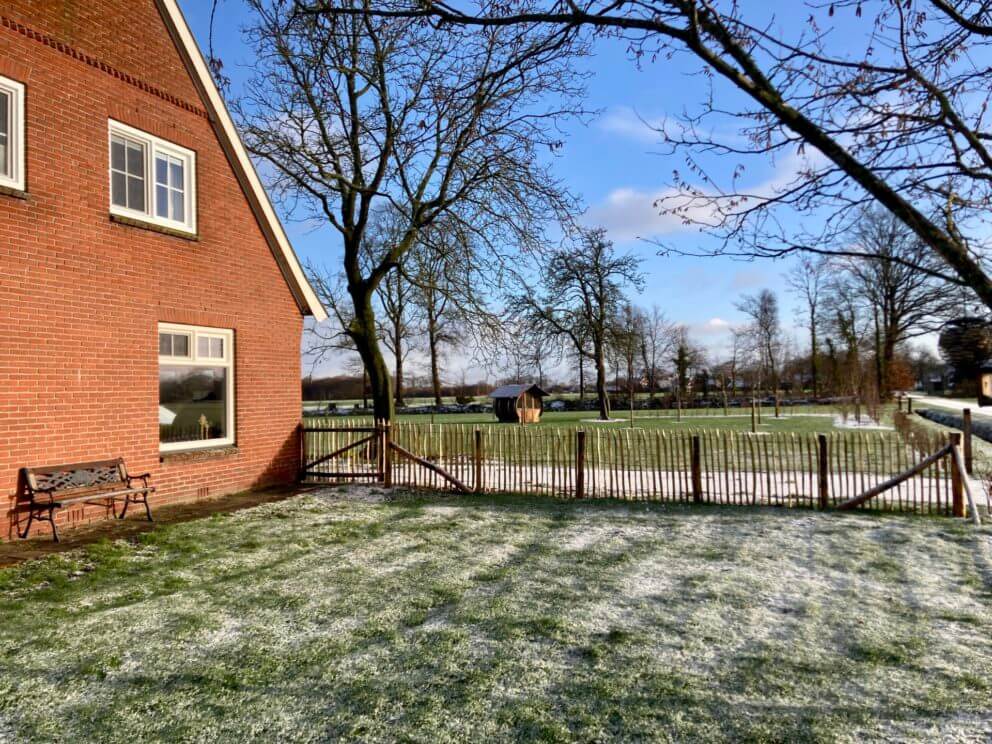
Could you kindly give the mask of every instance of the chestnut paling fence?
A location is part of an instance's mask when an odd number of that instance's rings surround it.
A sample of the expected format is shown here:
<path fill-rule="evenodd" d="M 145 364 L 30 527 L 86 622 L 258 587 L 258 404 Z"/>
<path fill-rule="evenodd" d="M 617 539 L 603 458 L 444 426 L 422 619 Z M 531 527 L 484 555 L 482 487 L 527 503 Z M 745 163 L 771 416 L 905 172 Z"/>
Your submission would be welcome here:
<path fill-rule="evenodd" d="M 573 428 L 444 424 L 395 423 L 388 427 L 373 421 L 310 420 L 301 428 L 302 476 L 309 483 L 331 483 L 358 480 L 418 488 L 459 491 L 545 494 L 565 498 L 595 498 L 724 504 L 794 506 L 827 508 L 852 506 L 846 503 L 901 476 L 903 480 L 870 499 L 866 506 L 883 510 L 963 515 L 961 485 L 946 437 L 891 431 L 814 434 L 770 433 L 755 434 L 725 431 L 670 431 L 634 428 L 577 430 Z"/>

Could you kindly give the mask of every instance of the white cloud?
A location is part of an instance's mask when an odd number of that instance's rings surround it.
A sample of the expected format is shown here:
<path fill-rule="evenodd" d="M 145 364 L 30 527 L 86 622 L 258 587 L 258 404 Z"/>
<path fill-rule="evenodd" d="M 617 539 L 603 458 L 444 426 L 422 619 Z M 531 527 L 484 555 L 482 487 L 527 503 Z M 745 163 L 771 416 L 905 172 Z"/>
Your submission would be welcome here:
<path fill-rule="evenodd" d="M 612 108 L 596 122 L 597 127 L 606 132 L 637 141 L 647 143 L 659 143 L 662 139 L 662 135 L 658 130 L 663 128 L 664 119 L 660 118 L 653 119 L 641 116 L 632 108 L 625 106 Z"/>
<path fill-rule="evenodd" d="M 693 333 L 704 336 L 711 336 L 722 335 L 730 331 L 732 327 L 730 323 L 722 318 L 718 317 L 714 317 L 702 323 L 693 325 L 690 329 L 690 333 Z"/>
<path fill-rule="evenodd" d="M 605 227 L 612 239 L 621 241 L 674 233 L 686 229 L 683 218 L 667 213 L 661 213 L 655 204 L 659 198 L 676 195 L 675 191 L 670 189 L 654 192 L 641 191 L 630 188 L 618 188 L 609 193 L 604 201 L 590 208 L 584 217 L 584 221 L 592 225 Z"/>
<path fill-rule="evenodd" d="M 585 223 L 606 228 L 611 238 L 618 241 L 656 237 L 686 231 L 697 231 L 700 225 L 718 226 L 722 220 L 718 204 L 708 196 L 717 196 L 713 188 L 701 189 L 703 197 L 690 197 L 671 187 L 652 191 L 621 187 L 610 192 L 603 201 L 588 210 L 584 219 Z M 768 179 L 750 187 L 741 184 L 737 190 L 749 194 L 748 206 L 753 207 L 764 199 L 770 198 L 793 181 L 799 172 L 822 160 L 822 156 L 816 151 L 812 157 L 792 155 L 778 162 L 774 171 Z M 659 200 L 665 204 L 665 212 L 658 206 Z M 671 210 L 677 207 L 680 213 L 672 214 Z"/>
<path fill-rule="evenodd" d="M 695 128 L 689 128 L 685 123 L 667 116 L 646 116 L 630 106 L 618 106 L 611 108 L 595 122 L 596 127 L 605 132 L 640 143 L 655 144 L 665 141 L 666 132 L 677 138 L 697 139 L 733 147 L 746 147 L 750 142 L 749 138 L 738 130 Z"/>

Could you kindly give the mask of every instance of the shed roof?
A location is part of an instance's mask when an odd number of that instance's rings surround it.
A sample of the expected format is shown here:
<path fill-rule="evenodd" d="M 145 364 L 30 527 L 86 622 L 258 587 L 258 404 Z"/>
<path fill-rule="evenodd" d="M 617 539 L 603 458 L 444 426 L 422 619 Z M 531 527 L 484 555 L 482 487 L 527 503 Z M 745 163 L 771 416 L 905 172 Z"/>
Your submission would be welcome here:
<path fill-rule="evenodd" d="M 488 396 L 493 399 L 506 398 L 517 398 L 523 393 L 529 391 L 540 397 L 544 397 L 549 395 L 535 384 L 512 384 L 505 385 L 494 390 Z"/>

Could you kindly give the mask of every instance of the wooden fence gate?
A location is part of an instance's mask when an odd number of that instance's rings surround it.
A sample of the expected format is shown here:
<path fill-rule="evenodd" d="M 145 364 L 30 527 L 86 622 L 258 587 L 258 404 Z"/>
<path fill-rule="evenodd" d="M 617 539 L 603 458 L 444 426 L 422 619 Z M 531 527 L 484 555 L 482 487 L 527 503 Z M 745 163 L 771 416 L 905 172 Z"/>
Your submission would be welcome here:
<path fill-rule="evenodd" d="M 333 427 L 321 426 L 309 427 L 305 425 L 300 427 L 301 481 L 315 483 L 331 481 L 370 480 L 381 483 L 387 487 L 392 487 L 393 457 L 399 456 L 443 478 L 458 492 L 468 493 L 472 490 L 448 471 L 392 441 L 390 424 L 378 423 L 372 426 Z M 334 467 L 343 458 L 350 469 L 342 470 Z"/>

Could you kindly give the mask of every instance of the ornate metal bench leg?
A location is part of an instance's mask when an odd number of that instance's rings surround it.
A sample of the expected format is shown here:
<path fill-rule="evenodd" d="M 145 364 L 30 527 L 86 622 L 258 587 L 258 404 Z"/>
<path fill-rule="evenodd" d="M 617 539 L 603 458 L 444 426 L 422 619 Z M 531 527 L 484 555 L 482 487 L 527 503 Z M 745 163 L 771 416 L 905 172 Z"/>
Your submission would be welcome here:
<path fill-rule="evenodd" d="M 124 506 L 118 518 L 119 519 L 123 520 L 126 515 L 127 509 L 130 503 L 130 496 L 125 496 L 124 502 Z"/>
<path fill-rule="evenodd" d="M 143 499 L 144 506 L 146 511 L 146 515 L 149 522 L 154 521 L 152 515 L 148 501 L 148 495 L 149 494 L 145 493 Z"/>
<path fill-rule="evenodd" d="M 54 542 L 58 543 L 60 540 L 54 517 L 55 510 L 54 507 L 49 507 L 48 512 L 49 512 L 48 519 L 50 521 Z"/>
<path fill-rule="evenodd" d="M 29 508 L 29 517 L 25 528 L 22 533 L 18 528 L 18 534 L 19 538 L 24 539 L 28 536 L 34 517 L 35 512 L 33 506 Z"/>

